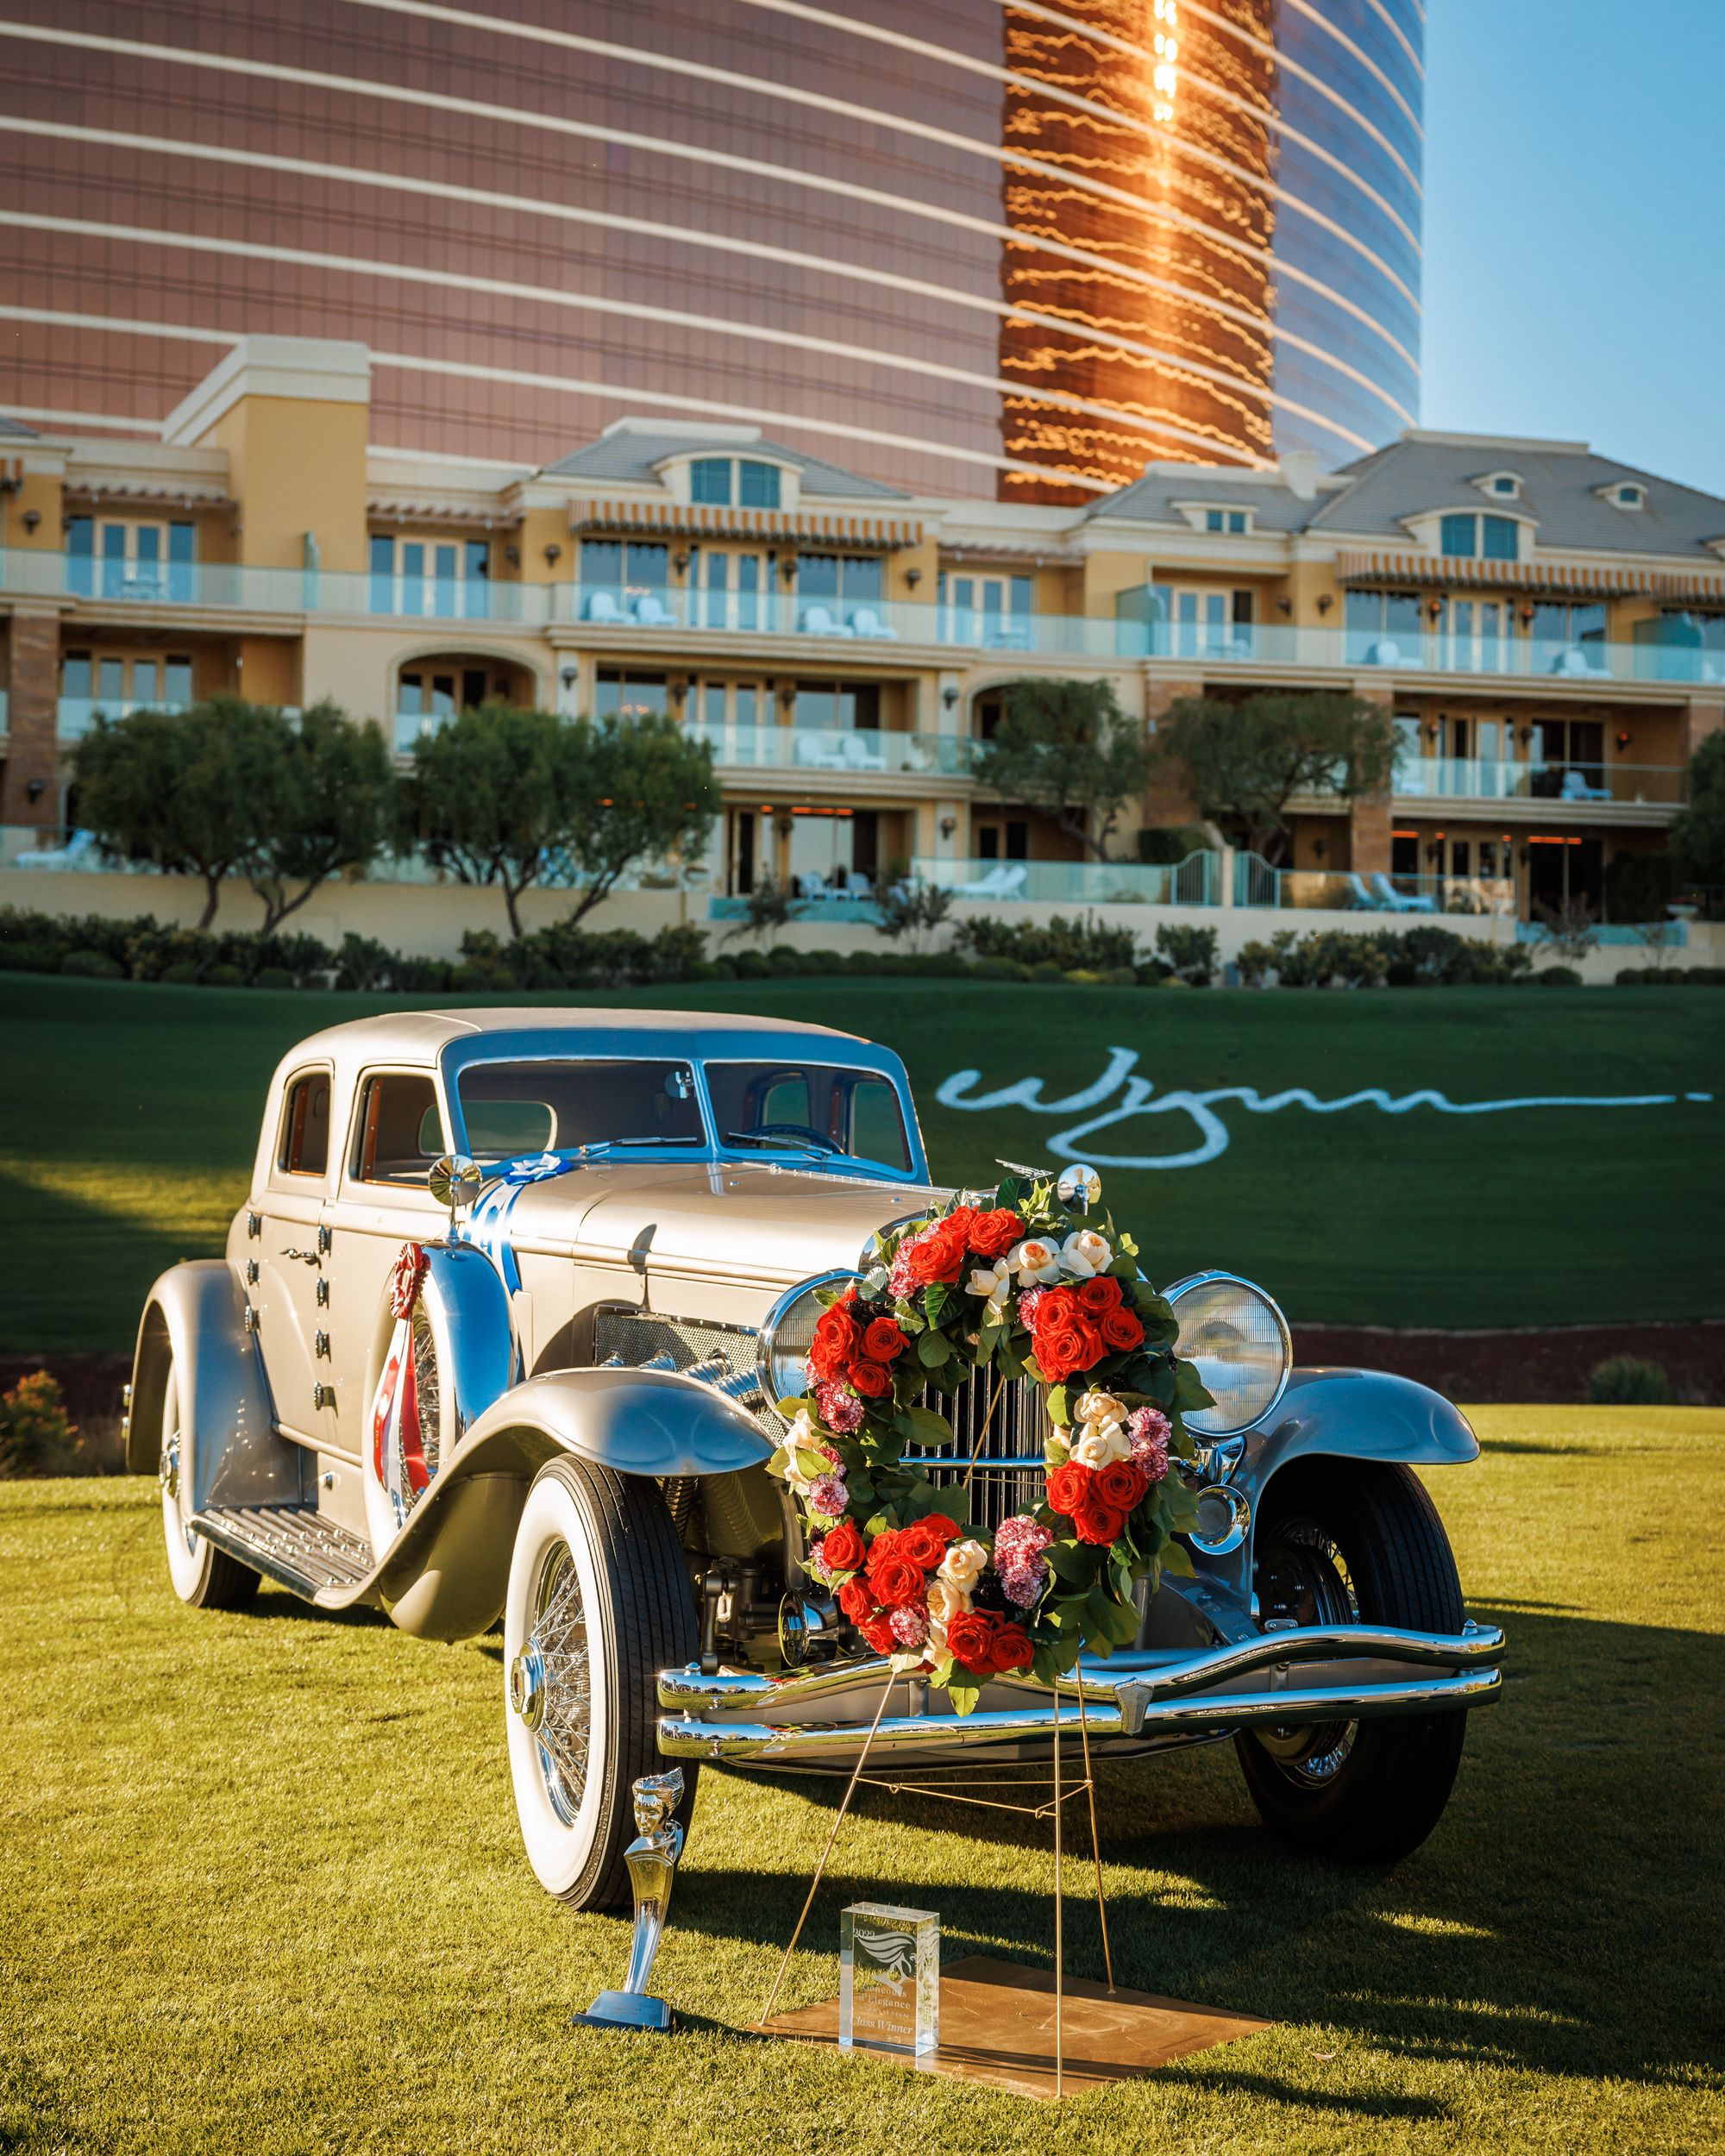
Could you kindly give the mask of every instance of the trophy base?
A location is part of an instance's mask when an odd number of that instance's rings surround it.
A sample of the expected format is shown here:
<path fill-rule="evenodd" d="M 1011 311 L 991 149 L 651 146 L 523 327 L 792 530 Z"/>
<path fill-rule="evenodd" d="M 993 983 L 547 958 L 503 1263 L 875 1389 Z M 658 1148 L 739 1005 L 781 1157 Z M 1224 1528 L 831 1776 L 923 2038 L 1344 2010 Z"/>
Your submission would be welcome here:
<path fill-rule="evenodd" d="M 607 1990 L 601 1992 L 588 2010 L 572 2015 L 574 2025 L 599 2028 L 617 2028 L 668 2034 L 674 2025 L 670 2006 L 662 1999 L 632 1992 Z"/>

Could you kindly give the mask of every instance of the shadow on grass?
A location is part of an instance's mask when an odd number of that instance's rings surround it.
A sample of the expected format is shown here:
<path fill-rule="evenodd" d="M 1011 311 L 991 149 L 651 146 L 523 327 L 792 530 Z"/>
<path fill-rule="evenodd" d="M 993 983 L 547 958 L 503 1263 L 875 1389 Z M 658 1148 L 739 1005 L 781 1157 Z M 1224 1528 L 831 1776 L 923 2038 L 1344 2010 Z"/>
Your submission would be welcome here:
<path fill-rule="evenodd" d="M 1725 2046 L 1713 1981 L 1719 1913 L 1717 1851 L 1725 1799 L 1715 1765 L 1725 1733 L 1717 1638 L 1705 1633 L 1581 1621 L 1509 1609 L 1512 1684 L 1492 1710 L 1474 1716 L 1451 1806 L 1427 1845 L 1391 1870 L 1358 1868 L 1304 1856 L 1253 1826 L 1202 1824 L 1205 1813 L 1240 1814 L 1244 1797 L 1228 1751 L 1098 1767 L 1098 1802 L 1116 1977 L 1131 1988 L 1345 2031 L 1371 2048 L 1415 2059 L 1490 2062 L 1534 2072 L 1659 2083 L 1716 2074 Z M 851 1812 L 870 1849 L 866 1870 L 845 1822 L 802 1943 L 830 1951 L 838 1909 L 852 1899 L 902 1899 L 939 1908 L 946 1954 L 981 1949 L 1050 1965 L 1054 1946 L 1048 1824 L 863 1787 Z M 808 1876 L 692 1869 L 680 1888 L 675 1925 L 783 1947 L 801 1908 Z M 930 1828 L 953 1839 L 955 1868 L 971 1847 L 1003 1853 L 1009 1884 L 930 1877 L 928 1846 L 918 1850 L 908 1885 L 882 1877 L 881 1827 Z M 1070 1829 L 1065 1900 L 1066 1968 L 1099 1977 L 1103 1969 L 1085 1819 Z M 830 1814 L 844 1784 L 802 1777 L 794 1786 Z M 1350 2104 L 1266 2083 L 1260 2092 L 1304 2103 Z M 1147 1817 L 1159 1780 L 1165 1827 Z"/>

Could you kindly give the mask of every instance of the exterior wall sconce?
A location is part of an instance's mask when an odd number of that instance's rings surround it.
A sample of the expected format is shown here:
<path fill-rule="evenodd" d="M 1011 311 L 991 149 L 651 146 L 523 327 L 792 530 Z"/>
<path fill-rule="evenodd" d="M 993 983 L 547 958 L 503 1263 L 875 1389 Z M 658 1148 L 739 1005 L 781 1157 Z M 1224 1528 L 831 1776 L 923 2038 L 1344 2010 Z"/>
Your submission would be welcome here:
<path fill-rule="evenodd" d="M 1534 617 L 1534 610 L 1532 605 L 1524 605 L 1520 611 L 1520 617 L 1524 625 L 1531 625 Z"/>
<path fill-rule="evenodd" d="M 544 559 L 549 565 L 555 565 L 561 557 L 562 551 L 561 544 L 554 542 L 546 543 L 543 550 Z"/>
<path fill-rule="evenodd" d="M 518 545 L 511 543 L 505 546 L 505 560 L 512 566 L 518 566 L 521 559 L 520 549 Z"/>
<path fill-rule="evenodd" d="M 955 816 L 946 815 L 940 818 L 938 826 L 941 837 L 944 839 L 950 840 L 956 833 L 958 821 Z"/>
<path fill-rule="evenodd" d="M 578 678 L 578 669 L 573 666 L 566 666 L 561 671 L 560 678 L 565 691 L 573 691 Z"/>
<path fill-rule="evenodd" d="M 688 567 L 691 556 L 687 548 L 678 549 L 673 557 L 674 566 L 680 574 L 685 573 Z"/>
<path fill-rule="evenodd" d="M 1444 609 L 1444 602 L 1440 599 L 1434 598 L 1428 602 L 1427 611 L 1429 617 L 1434 624 L 1441 619 Z"/>
<path fill-rule="evenodd" d="M 28 781 L 25 790 L 28 801 L 33 805 L 41 799 L 46 789 L 46 781 L 40 778 L 34 778 Z"/>
<path fill-rule="evenodd" d="M 1328 841 L 1323 837 L 1319 837 L 1314 841 L 1314 854 L 1318 860 L 1322 861 L 1327 857 L 1328 850 Z"/>
<path fill-rule="evenodd" d="M 793 685 L 787 684 L 781 686 L 779 691 L 779 699 L 781 705 L 787 712 L 791 710 L 795 701 L 795 690 Z"/>
<path fill-rule="evenodd" d="M 955 686 L 949 685 L 941 692 L 943 705 L 949 711 L 952 710 L 960 701 L 960 691 Z"/>
<path fill-rule="evenodd" d="M 1534 729 L 1531 724 L 1524 723 L 1520 729 L 1520 738 L 1524 747 L 1530 744 L 1534 737 Z"/>
<path fill-rule="evenodd" d="M 1615 745 L 1621 754 L 1631 745 L 1632 735 L 1627 730 L 1619 730 L 1615 736 Z"/>
<path fill-rule="evenodd" d="M 41 512 L 34 507 L 24 511 L 22 521 L 27 532 L 33 535 L 41 524 Z"/>
<path fill-rule="evenodd" d="M 794 581 L 797 567 L 797 561 L 795 556 L 787 555 L 781 558 L 780 569 L 782 580 L 787 585 Z"/>
<path fill-rule="evenodd" d="M 1292 601 L 1284 596 L 1277 599 L 1276 603 L 1279 611 L 1285 617 L 1292 614 Z"/>
<path fill-rule="evenodd" d="M 912 567 L 906 571 L 905 579 L 906 585 L 913 591 L 919 583 L 924 573 L 919 567 Z"/>
<path fill-rule="evenodd" d="M 1315 602 L 1320 616 L 1327 616 L 1334 603 L 1333 595 L 1327 592 L 1320 595 Z"/>

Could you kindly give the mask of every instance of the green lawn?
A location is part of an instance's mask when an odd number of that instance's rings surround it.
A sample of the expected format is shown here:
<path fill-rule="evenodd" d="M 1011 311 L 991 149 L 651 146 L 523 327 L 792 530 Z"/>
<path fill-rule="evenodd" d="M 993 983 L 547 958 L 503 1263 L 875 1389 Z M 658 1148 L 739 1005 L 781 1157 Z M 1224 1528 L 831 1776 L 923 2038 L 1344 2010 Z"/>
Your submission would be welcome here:
<path fill-rule="evenodd" d="M 1330 1115 L 1220 1107 L 1228 1148 L 1208 1164 L 1167 1170 L 1107 1169 L 1109 1201 L 1138 1232 L 1157 1277 L 1216 1263 L 1261 1278 L 1296 1319 L 1448 1326 L 1578 1323 L 1725 1314 L 1725 994 L 1520 990 L 1230 994 L 831 977 L 619 993 L 593 1000 L 772 1012 L 844 1027 L 890 1042 L 912 1069 L 937 1174 L 957 1181 L 992 1175 L 995 1156 L 1039 1162 L 1051 1136 L 1083 1117 L 943 1108 L 935 1089 L 956 1071 L 975 1068 L 989 1089 L 1040 1075 L 1056 1100 L 1098 1080 L 1114 1045 L 1134 1050 L 1157 1088 L 1305 1087 L 1325 1101 L 1372 1086 L 1398 1096 L 1431 1087 L 1458 1102 L 1555 1094 L 1715 1094 L 1713 1100 L 1645 1108 L 1549 1108 L 1475 1117 L 1360 1107 Z M 317 1025 L 386 1007 L 387 1000 L 345 995 L 134 987 L 0 975 L 0 1178 L 10 1226 L 0 1252 L 0 1348 L 97 1351 L 128 1345 L 148 1281 L 176 1257 L 215 1252 L 243 1194 L 266 1080 L 277 1057 Z M 1199 1133 L 1185 1112 L 1143 1116 L 1097 1135 L 1093 1150 L 1143 1155 L 1192 1150 Z"/>
<path fill-rule="evenodd" d="M 137 1481 L 0 1485 L 0 1680 L 8 1702 L 5 1922 L 0 1928 L 0 2149 L 79 2152 L 656 2152 L 747 2156 L 840 2149 L 1226 2151 L 1236 2156 L 1697 2151 L 1725 2145 L 1725 2029 L 1719 1984 L 1725 1604 L 1716 1557 L 1725 1525 L 1725 1414 L 1711 1411 L 1482 1408 L 1483 1462 L 1432 1476 L 1476 1614 L 1504 1623 L 1512 1642 L 1505 1697 L 1472 1727 L 1455 1799 L 1431 1841 L 1387 1877 L 1292 1858 L 1260 1833 L 1227 1747 L 1104 1771 L 1100 1805 L 1120 1980 L 1272 2018 L 1275 2028 L 1056 2112 L 1023 2099 L 749 2038 L 831 1814 L 831 1787 L 706 1773 L 657 1979 L 687 2021 L 672 2040 L 576 2033 L 567 2016 L 622 1971 L 625 1923 L 560 1912 L 535 1887 L 518 1846 L 505 1762 L 497 1643 L 427 1646 L 367 1617 L 332 1622 L 269 1588 L 243 1616 L 186 1612 L 168 1594 L 152 1487 Z M 1046 1833 L 864 1791 L 787 1984 L 791 2005 L 836 1990 L 837 1910 L 852 1898 L 900 1897 L 940 1910 L 948 1959 L 982 1950 L 1046 1965 L 1052 1945 Z M 1069 1901 L 1068 1967 L 1101 1972 L 1093 1913 Z"/>

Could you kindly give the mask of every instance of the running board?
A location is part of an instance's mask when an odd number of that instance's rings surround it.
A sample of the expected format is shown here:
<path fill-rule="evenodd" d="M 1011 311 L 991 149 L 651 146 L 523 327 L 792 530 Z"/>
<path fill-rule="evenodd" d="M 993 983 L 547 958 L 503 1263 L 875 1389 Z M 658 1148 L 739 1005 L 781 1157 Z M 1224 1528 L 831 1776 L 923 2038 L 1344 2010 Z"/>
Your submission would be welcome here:
<path fill-rule="evenodd" d="M 288 1504 L 262 1507 L 211 1507 L 193 1516 L 189 1525 L 217 1548 L 304 1599 L 346 1604 L 373 1570 L 373 1553 L 368 1541 L 320 1514 L 313 1505 Z"/>

